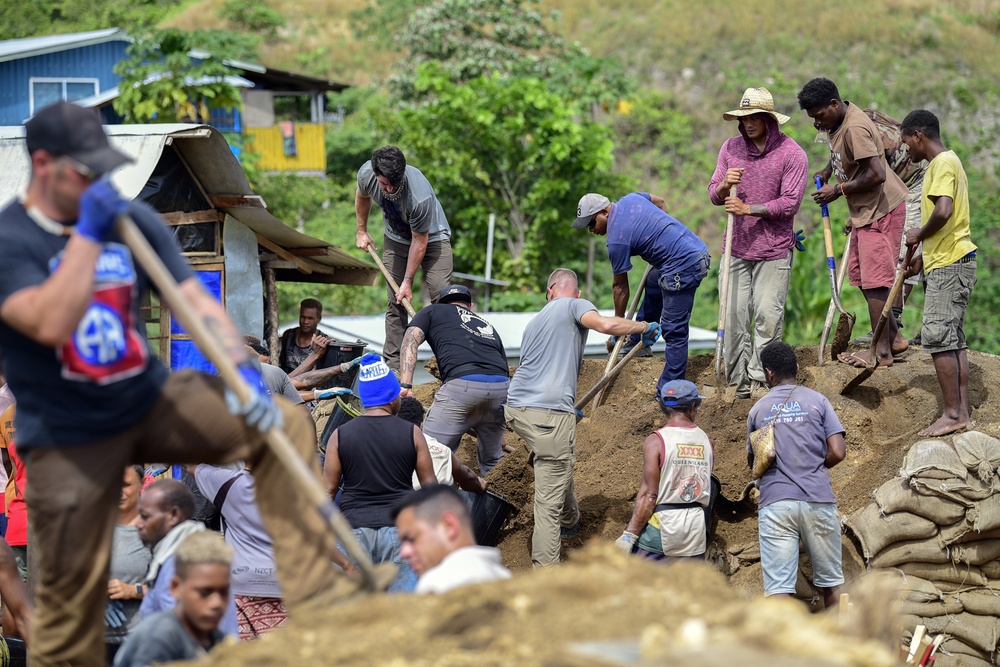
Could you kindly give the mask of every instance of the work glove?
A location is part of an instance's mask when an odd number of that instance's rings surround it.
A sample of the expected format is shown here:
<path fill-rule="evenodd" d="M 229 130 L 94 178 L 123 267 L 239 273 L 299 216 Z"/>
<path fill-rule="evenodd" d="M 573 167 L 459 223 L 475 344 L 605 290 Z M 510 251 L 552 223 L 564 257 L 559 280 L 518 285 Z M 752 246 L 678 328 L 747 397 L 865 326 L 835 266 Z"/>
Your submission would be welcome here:
<path fill-rule="evenodd" d="M 795 248 L 800 251 L 804 252 L 806 249 L 803 243 L 805 239 L 804 230 L 800 229 L 795 232 Z"/>
<path fill-rule="evenodd" d="M 581 409 L 577 408 L 575 409 L 576 417 L 576 422 L 579 423 L 584 417 L 584 413 Z"/>
<path fill-rule="evenodd" d="M 120 628 L 128 621 L 121 601 L 117 600 L 109 600 L 105 613 L 105 623 L 108 628 Z"/>
<path fill-rule="evenodd" d="M 652 347 L 660 337 L 661 333 L 661 328 L 659 322 L 649 322 L 646 330 L 642 335 L 642 342 L 648 347 Z"/>
<path fill-rule="evenodd" d="M 323 400 L 336 398 L 343 395 L 352 395 L 353 393 L 351 389 L 342 387 L 334 387 L 327 389 L 318 389 L 313 391 L 314 400 Z"/>
<path fill-rule="evenodd" d="M 638 540 L 638 535 L 625 531 L 613 544 L 627 554 L 631 553 Z"/>
<path fill-rule="evenodd" d="M 251 397 L 246 403 L 242 403 L 234 391 L 227 386 L 225 393 L 226 404 L 231 413 L 244 419 L 247 426 L 265 432 L 275 427 L 280 427 L 283 423 L 283 417 L 279 408 L 272 400 L 263 381 L 259 367 L 253 365 L 252 361 L 248 360 L 239 365 L 238 369 L 240 374 L 251 390 Z"/>
<path fill-rule="evenodd" d="M 344 362 L 340 365 L 341 373 L 346 373 L 360 365 L 361 357 L 358 357 L 354 359 L 346 362 Z"/>
<path fill-rule="evenodd" d="M 86 238 L 97 243 L 103 243 L 117 216 L 125 212 L 129 203 L 122 198 L 111 183 L 109 178 L 105 177 L 96 181 L 85 190 L 80 200 L 80 213 L 76 227 L 77 233 Z"/>

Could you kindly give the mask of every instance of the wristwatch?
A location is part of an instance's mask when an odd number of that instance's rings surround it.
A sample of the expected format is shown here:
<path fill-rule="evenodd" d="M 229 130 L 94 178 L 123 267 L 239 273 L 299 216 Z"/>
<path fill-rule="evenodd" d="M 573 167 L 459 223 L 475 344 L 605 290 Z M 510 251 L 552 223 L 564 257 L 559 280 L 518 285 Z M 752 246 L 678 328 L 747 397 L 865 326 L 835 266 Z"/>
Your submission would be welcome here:
<path fill-rule="evenodd" d="M 135 583 L 136 594 L 136 598 L 138 599 L 142 599 L 144 595 L 143 594 L 143 588 L 142 584 L 137 583 L 136 585 Z"/>

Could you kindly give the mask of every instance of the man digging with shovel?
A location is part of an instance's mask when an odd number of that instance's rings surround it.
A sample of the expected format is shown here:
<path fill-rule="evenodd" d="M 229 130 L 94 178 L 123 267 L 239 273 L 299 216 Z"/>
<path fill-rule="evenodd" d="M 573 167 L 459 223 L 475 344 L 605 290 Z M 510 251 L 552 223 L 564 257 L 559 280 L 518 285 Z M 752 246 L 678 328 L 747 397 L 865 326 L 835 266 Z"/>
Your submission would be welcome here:
<path fill-rule="evenodd" d="M 109 559 L 124 466 L 143 461 L 222 463 L 242 459 L 252 462 L 262 516 L 272 536 L 282 589 L 293 615 L 330 598 L 338 578 L 328 558 L 335 544 L 321 516 L 295 488 L 293 478 L 265 442 L 264 433 L 282 422 L 297 452 L 318 479 L 313 428 L 305 412 L 280 398 L 272 401 L 235 325 L 192 273 L 164 224 L 147 205 L 122 199 L 106 175 L 130 159 L 110 146 L 95 111 L 59 102 L 38 112 L 26 125 L 26 141 L 31 163 L 31 178 L 25 194 L 0 212 L 0 243 L 8 255 L 0 267 L 0 343 L 6 353 L 8 379 L 18 398 L 18 444 L 27 452 L 29 520 L 38 558 L 36 571 L 37 611 L 29 658 L 32 665 L 104 665 L 104 625 Z M 171 375 L 149 352 L 138 310 L 138 298 L 150 283 L 114 226 L 118 215 L 129 214 L 180 287 L 180 293 L 215 336 L 252 390 L 243 402 L 217 378 L 186 370 Z"/>

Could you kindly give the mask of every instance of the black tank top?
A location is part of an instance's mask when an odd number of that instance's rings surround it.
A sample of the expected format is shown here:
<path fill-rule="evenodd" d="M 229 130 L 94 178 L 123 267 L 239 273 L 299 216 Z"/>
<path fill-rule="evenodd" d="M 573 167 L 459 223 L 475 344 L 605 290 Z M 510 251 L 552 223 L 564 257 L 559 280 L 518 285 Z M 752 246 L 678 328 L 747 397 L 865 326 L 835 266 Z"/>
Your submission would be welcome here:
<path fill-rule="evenodd" d="M 396 416 L 370 417 L 360 415 L 338 428 L 338 451 L 342 469 L 344 489 L 339 509 L 354 528 L 379 528 L 395 525 L 390 512 L 413 490 L 412 478 L 416 462 L 416 453 L 413 436 L 414 425 Z"/>

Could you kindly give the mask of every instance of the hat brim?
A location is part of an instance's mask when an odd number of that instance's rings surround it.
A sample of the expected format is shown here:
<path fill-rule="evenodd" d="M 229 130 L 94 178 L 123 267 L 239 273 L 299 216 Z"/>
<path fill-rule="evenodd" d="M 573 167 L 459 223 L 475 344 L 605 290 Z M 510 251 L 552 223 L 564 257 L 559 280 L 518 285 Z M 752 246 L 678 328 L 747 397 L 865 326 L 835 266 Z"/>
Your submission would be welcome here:
<path fill-rule="evenodd" d="M 755 109 L 740 109 L 733 110 L 723 114 L 723 120 L 728 121 L 738 120 L 738 118 L 761 113 L 769 114 L 777 121 L 779 125 L 786 123 L 791 117 L 771 110 Z"/>
<path fill-rule="evenodd" d="M 118 151 L 109 145 L 95 150 L 73 154 L 67 154 L 67 156 L 85 166 L 98 175 L 103 175 L 112 171 L 123 164 L 134 162 L 133 158 Z"/>
<path fill-rule="evenodd" d="M 472 303 L 472 300 L 470 296 L 459 293 L 456 293 L 439 299 L 438 304 L 458 303 Z"/>
<path fill-rule="evenodd" d="M 577 218 L 572 224 L 572 228 L 577 229 L 583 229 L 588 227 L 596 215 L 596 213 L 589 216 L 582 216 Z"/>

